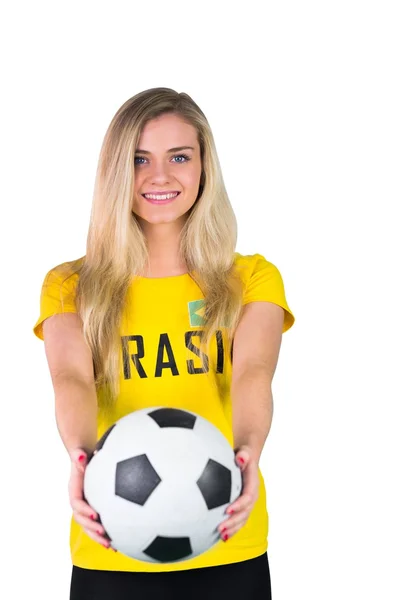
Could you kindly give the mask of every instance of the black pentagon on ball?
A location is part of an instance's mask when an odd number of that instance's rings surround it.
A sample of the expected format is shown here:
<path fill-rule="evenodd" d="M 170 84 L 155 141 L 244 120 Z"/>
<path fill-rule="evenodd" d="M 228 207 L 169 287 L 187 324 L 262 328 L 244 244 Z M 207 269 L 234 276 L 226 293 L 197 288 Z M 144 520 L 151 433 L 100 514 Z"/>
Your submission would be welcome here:
<path fill-rule="evenodd" d="M 169 562 L 182 559 L 191 555 L 192 553 L 192 549 L 189 538 L 186 537 L 176 538 L 157 536 L 154 540 L 143 552 L 152 558 L 161 562 Z"/>
<path fill-rule="evenodd" d="M 196 416 L 184 410 L 172 408 L 160 408 L 148 413 L 148 416 L 152 418 L 160 428 L 171 427 L 193 429 L 196 422 Z"/>
<path fill-rule="evenodd" d="M 148 459 L 147 455 L 143 454 L 118 462 L 116 467 L 115 490 L 116 495 L 129 501 L 143 506 L 149 497 L 160 483 L 161 479 Z"/>
<path fill-rule="evenodd" d="M 202 474 L 196 483 L 200 489 L 209 510 L 230 502 L 232 479 L 231 471 L 227 468 L 219 463 L 211 459 L 210 458 Z"/>

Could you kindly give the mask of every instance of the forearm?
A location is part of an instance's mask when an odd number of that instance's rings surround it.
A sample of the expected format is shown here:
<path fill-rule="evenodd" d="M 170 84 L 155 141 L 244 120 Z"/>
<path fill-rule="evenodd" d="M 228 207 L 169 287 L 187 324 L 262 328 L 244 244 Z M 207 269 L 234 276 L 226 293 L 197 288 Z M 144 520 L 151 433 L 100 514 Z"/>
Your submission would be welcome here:
<path fill-rule="evenodd" d="M 53 383 L 55 395 L 55 409 L 56 421 L 59 433 L 63 443 L 68 453 L 77 448 L 82 448 L 89 456 L 94 449 L 97 439 L 97 397 L 94 383 L 90 384 L 75 378 L 60 378 Z"/>
<path fill-rule="evenodd" d="M 244 445 L 249 446 L 253 452 L 258 463 L 271 426 L 273 411 L 273 399 L 270 378 L 266 370 L 258 366 L 247 370 L 239 376 L 233 379 L 231 386 L 232 410 L 232 420 L 234 443 L 235 448 Z"/>

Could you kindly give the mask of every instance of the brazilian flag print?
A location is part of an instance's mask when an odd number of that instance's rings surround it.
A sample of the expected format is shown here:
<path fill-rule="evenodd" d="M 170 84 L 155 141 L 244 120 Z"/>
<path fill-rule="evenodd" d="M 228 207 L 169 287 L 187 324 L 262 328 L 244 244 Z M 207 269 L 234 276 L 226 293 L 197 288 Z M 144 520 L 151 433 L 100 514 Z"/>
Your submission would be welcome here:
<path fill-rule="evenodd" d="M 190 326 L 193 327 L 204 326 L 204 301 L 202 298 L 201 300 L 197 300 L 189 302 L 188 303 L 189 316 Z"/>

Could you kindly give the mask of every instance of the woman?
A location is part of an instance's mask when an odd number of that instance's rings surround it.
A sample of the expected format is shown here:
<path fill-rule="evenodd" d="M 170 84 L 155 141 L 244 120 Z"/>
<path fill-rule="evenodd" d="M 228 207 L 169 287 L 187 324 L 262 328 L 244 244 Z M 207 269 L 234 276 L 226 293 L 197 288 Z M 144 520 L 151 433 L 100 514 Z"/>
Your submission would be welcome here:
<path fill-rule="evenodd" d="M 203 112 L 187 94 L 159 87 L 136 94 L 117 111 L 107 131 L 100 154 L 85 257 L 53 267 L 43 281 L 39 318 L 33 332 L 43 340 L 55 393 L 57 426 L 71 460 L 69 493 L 72 510 L 70 541 L 72 563 L 71 600 L 137 598 L 197 598 L 268 599 L 271 595 L 267 550 L 268 520 L 265 487 L 258 463 L 272 420 L 272 380 L 277 363 L 282 334 L 294 324 L 294 317 L 287 304 L 280 270 L 260 254 L 242 255 L 235 251 L 237 233 L 235 217 L 226 192 L 210 126 Z M 208 419 L 222 431 L 234 449 L 245 483 L 240 497 L 228 507 L 226 518 L 219 528 L 221 541 L 200 556 L 176 563 L 146 563 L 114 551 L 97 512 L 83 500 L 83 473 L 98 438 L 118 419 L 135 410 L 159 405 L 188 409 Z"/>

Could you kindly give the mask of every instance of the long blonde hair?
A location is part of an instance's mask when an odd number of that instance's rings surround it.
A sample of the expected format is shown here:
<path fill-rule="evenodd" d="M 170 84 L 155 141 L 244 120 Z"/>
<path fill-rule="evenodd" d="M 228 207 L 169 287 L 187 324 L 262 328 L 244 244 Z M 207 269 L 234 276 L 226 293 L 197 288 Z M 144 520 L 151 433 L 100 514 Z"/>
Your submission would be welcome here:
<path fill-rule="evenodd" d="M 166 113 L 176 114 L 195 127 L 200 145 L 202 168 L 198 197 L 189 212 L 180 236 L 180 253 L 191 277 L 196 281 L 204 295 L 204 322 L 201 345 L 207 352 L 211 338 L 220 327 L 225 326 L 231 345 L 240 316 L 242 305 L 242 282 L 235 268 L 234 255 L 237 238 L 237 225 L 235 216 L 226 191 L 212 133 L 205 115 L 188 94 L 161 87 L 142 91 L 126 101 L 115 114 L 106 132 L 99 156 L 85 256 L 68 263 L 70 274 L 78 274 L 75 301 L 83 323 L 83 335 L 92 352 L 96 387 L 99 392 L 99 409 L 106 412 L 113 407 L 119 392 L 119 376 L 121 365 L 121 343 L 119 329 L 127 292 L 134 276 L 141 275 L 148 261 L 148 253 L 146 239 L 131 208 L 134 188 L 134 156 L 143 128 L 150 120 Z"/>

